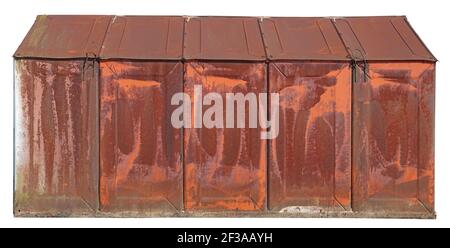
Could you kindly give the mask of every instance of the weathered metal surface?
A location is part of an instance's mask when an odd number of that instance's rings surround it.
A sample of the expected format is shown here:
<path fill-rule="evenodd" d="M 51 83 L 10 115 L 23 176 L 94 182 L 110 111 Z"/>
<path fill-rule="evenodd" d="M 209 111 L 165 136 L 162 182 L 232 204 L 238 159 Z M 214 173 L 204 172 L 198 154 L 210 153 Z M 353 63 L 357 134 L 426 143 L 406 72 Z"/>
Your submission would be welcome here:
<path fill-rule="evenodd" d="M 49 58 L 77 58 L 94 57 L 99 54 L 103 41 L 106 32 L 112 16 L 38 16 L 35 23 L 14 55 L 14 57 Z"/>
<path fill-rule="evenodd" d="M 16 78 L 16 96 L 15 107 L 16 115 L 15 138 L 16 142 L 15 153 L 15 214 L 23 214 L 37 212 L 67 213 L 94 211 L 98 205 L 97 187 L 98 183 L 98 161 L 95 159 L 98 155 L 98 64 L 94 61 L 76 61 L 17 60 L 15 64 Z"/>
<path fill-rule="evenodd" d="M 118 58 L 123 59 L 152 59 L 165 60 L 169 59 L 180 60 L 182 57 L 184 19 L 181 17 L 163 17 L 141 16 L 119 16 L 112 19 L 107 35 L 103 44 L 103 48 L 100 56 L 104 59 Z"/>
<path fill-rule="evenodd" d="M 339 18 L 334 20 L 336 27 L 349 50 L 351 57 L 359 60 L 386 61 L 428 61 L 435 62 L 436 58 L 431 54 L 411 27 L 405 17 L 357 17 L 353 18 Z"/>
<path fill-rule="evenodd" d="M 327 18 L 264 18 L 261 22 L 261 28 L 266 46 L 266 49 L 269 59 L 274 60 L 343 60 L 348 61 L 349 57 L 346 49 L 339 36 L 331 19 Z"/>
<path fill-rule="evenodd" d="M 275 139 L 270 141 L 270 147 L 269 208 L 277 210 L 301 206 L 314 206 L 329 210 L 333 208 L 341 210 L 349 210 L 351 197 L 351 68 L 347 63 L 305 62 L 279 63 L 270 63 L 269 72 L 270 92 L 279 93 L 280 101 L 280 135 Z"/>
<path fill-rule="evenodd" d="M 434 115 L 435 59 L 404 17 L 315 18 L 75 16 L 40 16 L 15 54 L 15 141 L 15 214 L 45 216 L 204 216 L 393 217 L 434 218 Z M 224 128 L 188 127 L 181 129 L 172 127 L 171 114 L 180 106 L 170 104 L 174 94 L 184 92 L 194 100 L 194 86 L 202 86 L 203 95 L 216 93 L 226 100 L 226 93 L 280 93 L 280 136 L 268 141 L 260 139 L 262 128 Z M 246 121 L 254 111 L 245 108 Z M 204 104 L 202 113 L 212 108 Z"/>
<path fill-rule="evenodd" d="M 185 165 L 184 178 L 184 198 L 186 210 L 209 211 L 233 210 L 247 211 L 264 210 L 266 205 L 266 182 L 267 152 L 266 141 L 260 139 L 260 128 L 249 128 L 248 124 L 243 128 L 237 128 L 232 128 L 186 128 L 184 138 L 184 161 Z M 262 63 L 212 63 L 193 62 L 185 64 L 185 92 L 194 100 L 194 85 L 202 85 L 203 95 L 213 92 L 219 94 L 225 99 L 225 93 L 241 93 L 245 94 L 252 92 L 257 94 L 266 92 L 266 65 Z M 247 122 L 250 117 L 248 108 L 245 112 Z M 203 113 L 209 108 L 203 107 Z M 226 113 L 225 106 L 222 113 Z"/>
<path fill-rule="evenodd" d="M 170 121 L 171 114 L 177 106 L 171 106 L 171 96 L 183 90 L 183 67 L 181 63 L 158 62 L 117 62 L 111 61 L 100 63 L 101 85 L 100 98 L 101 102 L 100 121 L 100 160 L 101 168 L 100 187 L 101 210 L 108 211 L 121 210 L 125 211 L 140 210 L 163 210 L 168 212 L 181 210 L 182 204 L 182 166 L 181 155 L 182 141 L 181 130 L 173 128 Z"/>
<path fill-rule="evenodd" d="M 258 23 L 257 18 L 243 17 L 190 17 L 186 19 L 185 30 L 185 42 L 184 59 L 228 60 L 264 61 L 266 59 L 264 47 Z"/>
<path fill-rule="evenodd" d="M 434 87 L 435 67 L 433 63 L 427 63 L 398 62 L 396 63 L 369 63 L 367 83 L 364 79 L 364 74 L 357 79 L 354 85 L 353 118 L 354 127 L 353 136 L 353 209 L 368 212 L 434 212 Z"/>

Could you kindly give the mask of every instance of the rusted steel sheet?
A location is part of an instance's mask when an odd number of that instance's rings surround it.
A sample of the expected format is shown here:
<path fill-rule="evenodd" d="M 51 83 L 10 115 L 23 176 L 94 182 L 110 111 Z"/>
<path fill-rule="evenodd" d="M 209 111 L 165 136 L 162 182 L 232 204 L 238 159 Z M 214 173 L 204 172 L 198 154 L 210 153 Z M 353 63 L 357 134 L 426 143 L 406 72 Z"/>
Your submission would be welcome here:
<path fill-rule="evenodd" d="M 261 31 L 263 35 L 266 46 L 266 50 L 268 55 L 268 59 L 273 60 L 333 60 L 338 61 L 342 60 L 347 61 L 350 59 L 346 49 L 339 36 L 331 19 L 327 18 L 301 18 L 294 17 L 290 18 L 264 18 L 261 22 Z"/>
<path fill-rule="evenodd" d="M 14 55 L 16 57 L 47 58 L 67 58 L 71 59 L 76 58 L 95 57 L 99 54 L 103 41 L 106 32 L 112 16 L 38 16 L 35 23 Z"/>
<path fill-rule="evenodd" d="M 335 25 L 348 49 L 351 57 L 358 60 L 387 61 L 428 61 L 435 62 L 436 58 L 429 51 L 411 27 L 405 17 L 357 17 L 353 18 L 342 18 L 334 19 Z"/>
<path fill-rule="evenodd" d="M 309 62 L 279 63 L 270 63 L 269 72 L 270 92 L 278 93 L 280 98 L 280 135 L 275 139 L 270 141 L 269 164 L 270 171 L 269 182 L 269 208 L 273 210 L 291 210 L 297 207 L 315 207 L 325 209 L 350 210 L 351 192 L 351 67 L 346 63 Z"/>
<path fill-rule="evenodd" d="M 182 206 L 182 172 L 181 149 L 182 141 L 181 130 L 172 128 L 170 117 L 176 106 L 171 106 L 171 96 L 182 91 L 183 67 L 181 63 L 117 62 L 101 62 L 101 88 L 100 135 L 101 139 L 100 150 L 101 175 L 100 180 L 100 189 L 101 209 L 106 211 L 113 210 L 153 210 L 180 211 Z"/>
<path fill-rule="evenodd" d="M 185 30 L 185 42 L 184 59 L 227 60 L 263 61 L 266 59 L 264 47 L 257 18 L 243 17 L 190 17 L 186 19 Z"/>
<path fill-rule="evenodd" d="M 185 209 L 189 211 L 221 211 L 225 210 L 232 211 L 264 211 L 266 204 L 266 189 L 267 145 L 266 141 L 260 139 L 260 128 L 249 128 L 248 123 L 245 128 L 195 128 L 186 128 L 184 136 L 184 161 L 185 165 L 184 176 L 184 193 Z M 185 92 L 194 100 L 194 85 L 202 86 L 203 95 L 213 92 L 218 93 L 225 99 L 225 93 L 247 93 L 252 92 L 257 94 L 266 92 L 266 65 L 262 63 L 213 63 L 192 62 L 185 64 Z M 247 108 L 245 119 L 249 121 L 249 112 Z M 209 108 L 203 107 L 203 113 Z"/>
<path fill-rule="evenodd" d="M 16 92 L 15 109 L 16 113 L 15 150 L 15 211 L 16 215 L 31 213 L 70 213 L 95 211 L 98 205 L 98 161 L 95 159 L 98 155 L 98 63 L 94 61 L 77 61 L 17 60 L 15 64 L 16 78 Z"/>
<path fill-rule="evenodd" d="M 126 59 L 167 59 L 180 60 L 182 57 L 184 19 L 181 17 L 174 17 L 136 16 L 119 16 L 112 19 L 107 35 L 103 44 L 103 48 L 101 52 L 102 59 L 109 59 L 113 58 Z"/>
<path fill-rule="evenodd" d="M 354 183 L 353 192 L 353 204 L 354 210 L 373 212 L 434 212 L 434 92 L 435 68 L 434 63 L 402 62 L 394 63 L 369 63 L 366 78 L 361 72 L 354 85 L 353 120 L 354 125 L 353 138 L 353 179 Z"/>

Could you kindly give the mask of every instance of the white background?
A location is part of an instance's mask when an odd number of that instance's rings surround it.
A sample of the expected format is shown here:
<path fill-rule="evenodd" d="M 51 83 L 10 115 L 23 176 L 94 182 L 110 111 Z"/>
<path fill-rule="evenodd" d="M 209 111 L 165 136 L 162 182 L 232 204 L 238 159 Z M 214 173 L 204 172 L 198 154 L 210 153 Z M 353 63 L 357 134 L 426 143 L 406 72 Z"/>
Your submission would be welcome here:
<path fill-rule="evenodd" d="M 398 1 L 388 0 L 306 0 L 302 1 L 272 0 L 222 0 L 218 1 L 160 0 L 145 1 L 141 0 L 60 0 L 56 1 L 46 0 L 14 0 L 2 2 L 0 38 L 0 68 L 1 72 L 0 95 L 0 227 L 132 227 L 136 226 L 143 227 L 445 227 L 450 227 L 450 177 L 450 164 L 450 113 L 447 109 L 450 105 L 450 53 L 448 2 L 441 0 L 429 1 L 419 0 Z M 219 15 L 258 16 L 350 16 L 373 15 L 406 15 L 413 26 L 430 49 L 440 61 L 437 68 L 436 162 L 436 210 L 438 214 L 437 220 L 314 219 L 194 219 L 190 218 L 152 219 L 17 219 L 13 217 L 13 64 L 12 55 L 33 23 L 37 14 L 101 14 L 134 15 Z"/>

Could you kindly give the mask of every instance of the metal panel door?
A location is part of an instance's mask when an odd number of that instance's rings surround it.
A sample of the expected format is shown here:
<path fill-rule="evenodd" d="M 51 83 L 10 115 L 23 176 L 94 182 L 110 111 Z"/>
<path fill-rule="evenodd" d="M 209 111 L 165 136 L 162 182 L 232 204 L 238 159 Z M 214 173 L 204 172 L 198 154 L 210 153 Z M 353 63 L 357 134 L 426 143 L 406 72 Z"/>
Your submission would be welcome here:
<path fill-rule="evenodd" d="M 206 210 L 210 211 L 233 210 L 252 211 L 265 209 L 266 201 L 266 169 L 267 165 L 266 154 L 266 141 L 260 139 L 261 128 L 250 128 L 247 122 L 245 128 L 209 128 L 204 127 L 196 129 L 186 127 L 184 136 L 185 150 L 184 162 L 185 166 L 184 175 L 185 181 L 184 185 L 185 209 L 190 210 Z M 264 63 L 208 63 L 190 62 L 185 64 L 185 91 L 193 100 L 194 94 L 194 85 L 201 85 L 204 96 L 211 92 L 218 93 L 225 99 L 225 93 L 253 93 L 257 94 L 266 92 L 266 67 Z M 249 109 L 244 109 L 245 116 L 248 123 L 249 113 Z M 203 113 L 209 108 L 203 107 Z"/>
<path fill-rule="evenodd" d="M 393 212 L 434 212 L 434 88 L 435 67 L 433 63 L 426 63 L 401 62 L 397 63 L 369 63 L 366 76 L 361 70 L 354 85 L 354 116 L 353 159 L 354 201 L 353 206 L 355 210 Z"/>
<path fill-rule="evenodd" d="M 170 115 L 176 106 L 171 106 L 171 95 L 183 91 L 182 87 L 183 67 L 181 63 L 169 62 L 111 62 L 101 62 L 101 98 L 100 161 L 101 165 L 100 190 L 101 209 L 107 211 L 124 210 L 128 211 L 145 210 L 159 211 L 163 210 L 168 213 L 180 211 L 182 206 L 182 197 L 181 190 L 182 178 L 181 149 L 182 145 L 181 130 L 173 128 L 170 122 Z"/>
<path fill-rule="evenodd" d="M 275 139 L 270 141 L 269 165 L 270 169 L 269 183 L 269 209 L 279 211 L 297 211 L 307 208 L 314 210 L 324 209 L 329 210 L 350 210 L 351 174 L 350 154 L 351 150 L 351 68 L 347 63 L 307 62 L 283 63 L 270 63 L 269 72 L 269 82 L 270 92 L 278 93 L 280 98 L 280 135 Z"/>

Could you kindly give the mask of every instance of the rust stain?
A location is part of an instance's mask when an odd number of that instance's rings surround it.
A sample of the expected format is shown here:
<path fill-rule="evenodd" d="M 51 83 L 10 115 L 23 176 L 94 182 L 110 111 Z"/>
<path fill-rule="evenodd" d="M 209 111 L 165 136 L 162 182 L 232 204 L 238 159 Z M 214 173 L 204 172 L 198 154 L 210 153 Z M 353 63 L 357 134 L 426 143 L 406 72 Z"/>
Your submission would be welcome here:
<path fill-rule="evenodd" d="M 107 68 L 105 68 L 100 72 L 102 77 L 106 77 L 105 78 L 114 76 L 118 78 L 122 77 L 127 71 L 134 70 L 139 70 L 139 68 L 135 65 L 128 63 L 124 63 L 111 61 L 107 61 L 109 62 L 102 65 L 102 66 Z"/>
<path fill-rule="evenodd" d="M 202 81 L 202 87 L 207 91 L 212 91 L 217 90 L 219 91 L 230 92 L 236 87 L 245 87 L 247 82 L 241 79 L 235 78 L 229 78 L 225 76 L 222 76 L 206 75 Z M 211 68 L 211 66 L 205 65 L 201 65 L 197 66 L 187 66 L 185 74 L 189 78 L 198 77 L 198 75 L 202 75 L 207 73 L 208 67 Z M 234 71 L 225 68 L 221 70 L 221 74 L 226 74 L 227 72 L 232 73 Z"/>
<path fill-rule="evenodd" d="M 119 79 L 118 82 L 120 88 L 125 91 L 128 92 L 131 90 L 140 90 L 141 88 L 156 87 L 160 87 L 160 82 L 152 81 L 139 80 L 125 79 Z"/>

